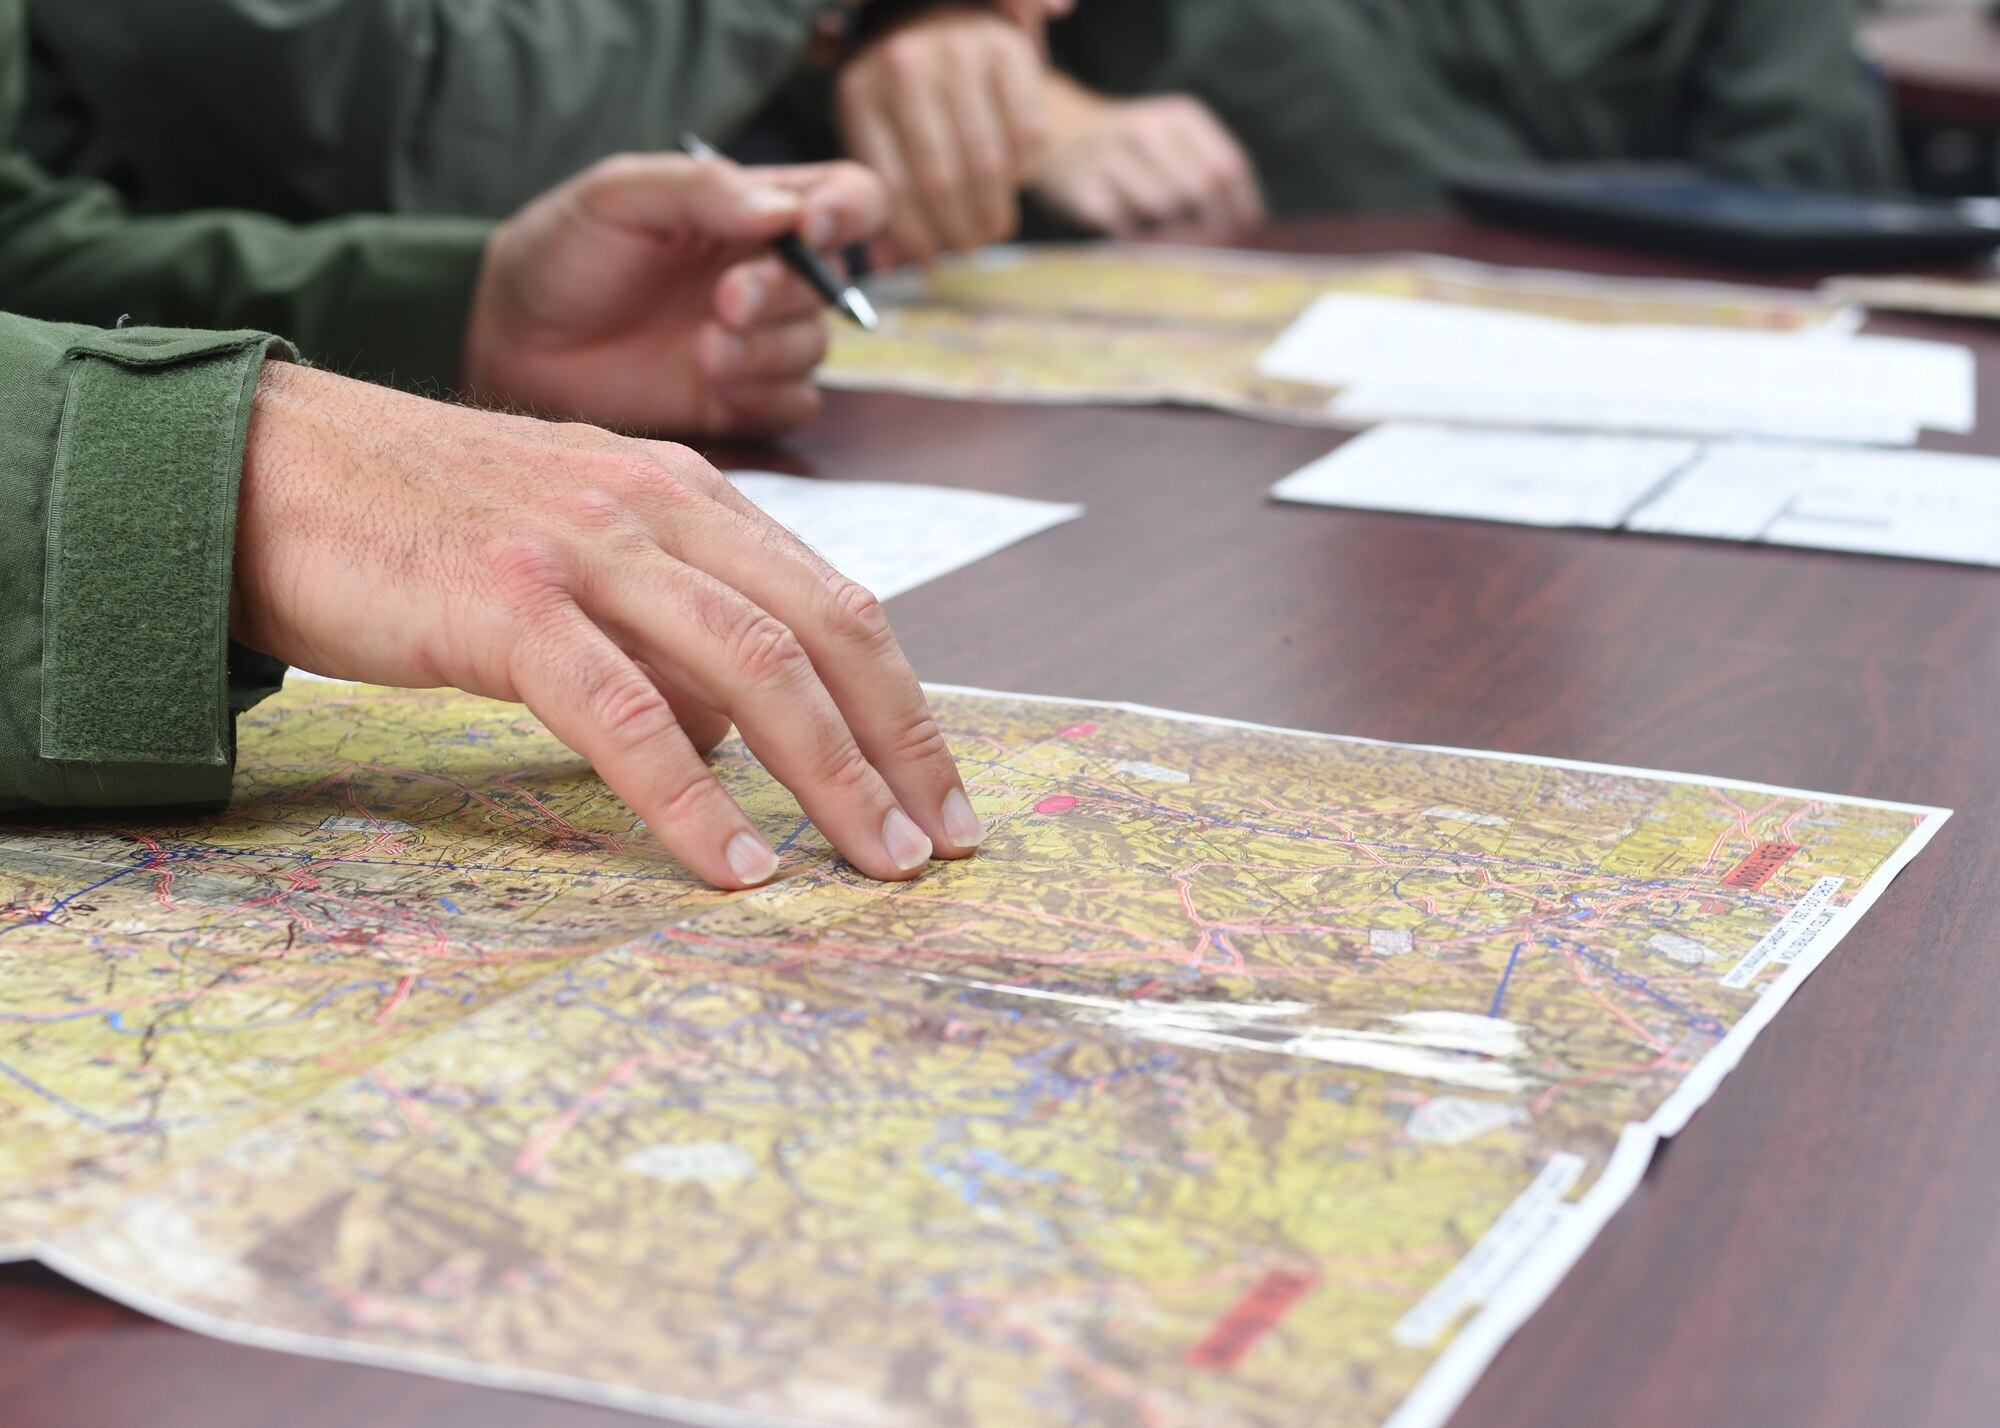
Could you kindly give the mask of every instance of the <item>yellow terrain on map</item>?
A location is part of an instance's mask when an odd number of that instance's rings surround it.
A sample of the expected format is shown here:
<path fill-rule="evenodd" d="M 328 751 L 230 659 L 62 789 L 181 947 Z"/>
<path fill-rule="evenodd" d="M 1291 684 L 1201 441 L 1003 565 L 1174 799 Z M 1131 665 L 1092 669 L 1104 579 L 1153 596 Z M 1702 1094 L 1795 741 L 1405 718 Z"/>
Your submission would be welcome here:
<path fill-rule="evenodd" d="M 1670 324 L 1788 331 L 1839 323 L 1851 312 L 1840 299 L 1705 284 L 1622 281 L 1487 266 L 1430 257 L 1335 259 L 1127 244 L 1004 247 L 939 265 L 927 273 L 895 272 L 869 284 L 883 324 L 874 334 L 838 326 L 822 379 L 830 386 L 976 399 L 1042 402 L 1180 403 L 1305 424 L 1338 424 L 1327 408 L 1335 390 L 1266 377 L 1257 371 L 1257 358 L 1317 297 L 1333 292 L 1455 303 L 1586 322 Z"/>
<path fill-rule="evenodd" d="M 578 761 L 519 709 L 454 695 L 301 684 L 246 717 L 231 810 L 178 828 L 75 826 L 18 831 L 0 843 L 0 1239 L 164 1318 L 244 1339 L 598 1399 L 698 1422 L 977 1428 L 1381 1424 L 1455 1345 L 1504 1334 L 1514 1271 L 1547 1253 L 1563 1217 L 1616 1204 L 1622 1143 L 1645 1152 L 1674 1099 L 1693 1101 L 1945 816 L 1930 810 L 1653 774 L 1285 733 L 1126 708 L 938 690 L 933 699 L 991 833 L 981 856 L 891 888 L 851 876 L 740 745 L 717 756 L 723 777 L 785 857 L 774 887 L 731 897 L 697 887 Z M 1450 1363 L 1441 1403 L 1471 1383 Z"/>

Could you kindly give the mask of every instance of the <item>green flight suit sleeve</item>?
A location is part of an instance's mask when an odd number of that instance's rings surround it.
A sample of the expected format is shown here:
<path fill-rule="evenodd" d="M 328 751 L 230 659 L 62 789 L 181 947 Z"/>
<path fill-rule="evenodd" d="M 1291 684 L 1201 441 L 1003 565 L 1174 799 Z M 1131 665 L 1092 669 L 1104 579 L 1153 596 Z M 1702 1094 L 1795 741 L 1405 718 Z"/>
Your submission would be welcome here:
<path fill-rule="evenodd" d="M 1853 42 L 1859 20 L 1857 0 L 1725 0 L 1717 5 L 1690 70 L 1683 145 L 1690 159 L 1717 173 L 1763 182 L 1868 193 L 1892 192 L 1903 186 L 1904 176 L 1888 103 L 1877 80 L 1863 70 Z"/>
<path fill-rule="evenodd" d="M 21 0 L 0 0 L 0 808 L 215 803 L 227 798 L 233 753 L 233 713 L 269 689 L 280 673 L 274 662 L 231 646 L 227 636 L 236 503 L 255 382 L 267 357 L 291 353 L 266 331 L 297 332 L 316 356 L 441 383 L 452 380 L 483 239 L 479 227 L 348 224 L 301 231 L 237 215 L 133 222 L 102 188 L 52 182 L 11 151 L 20 98 L 25 17 Z M 106 330 L 126 311 L 146 322 L 254 331 Z"/>
<path fill-rule="evenodd" d="M 285 345 L 263 334 L 134 329 L 107 331 L 0 315 L 0 809 L 222 804 L 229 796 L 234 754 L 234 713 L 276 687 L 283 667 L 229 643 L 227 632 L 237 496 L 254 389 L 266 357 L 290 355 Z"/>
<path fill-rule="evenodd" d="M 1696 164 L 1720 175 L 1767 183 L 1872 193 L 1896 188 L 1900 175 L 1887 104 L 1854 53 L 1857 0 L 1232 0 L 1088 0 L 1052 32 L 1058 60 L 1087 85 L 1121 94 L 1184 90 L 1206 101 L 1252 154 L 1275 212 L 1430 210 L 1446 206 L 1448 177 L 1457 169 L 1549 162 L 1663 162 Z"/>
<path fill-rule="evenodd" d="M 240 206 L 298 219 L 362 212 L 504 215 L 610 153 L 671 148 L 687 128 L 724 141 L 780 87 L 808 47 L 826 0 L 336 0 L 282 6 L 259 0 L 33 0 L 32 17 L 52 81 L 74 92 L 127 183 L 152 207 Z"/>
<path fill-rule="evenodd" d="M 488 226 L 469 220 L 356 218 L 299 228 L 250 214 L 200 214 L 134 219 L 109 189 L 89 182 L 53 182 L 14 150 L 25 73 L 25 0 L 0 0 L 0 309 L 27 316 L 108 327 L 126 318 L 141 326 L 253 329 L 282 333 L 319 365 L 419 388 L 449 388 L 457 383 L 461 351 Z M 254 103 L 231 97 L 246 124 L 258 122 Z M 193 131 L 177 131 L 192 148 L 201 145 Z M 197 62 L 188 74 L 213 72 Z"/>

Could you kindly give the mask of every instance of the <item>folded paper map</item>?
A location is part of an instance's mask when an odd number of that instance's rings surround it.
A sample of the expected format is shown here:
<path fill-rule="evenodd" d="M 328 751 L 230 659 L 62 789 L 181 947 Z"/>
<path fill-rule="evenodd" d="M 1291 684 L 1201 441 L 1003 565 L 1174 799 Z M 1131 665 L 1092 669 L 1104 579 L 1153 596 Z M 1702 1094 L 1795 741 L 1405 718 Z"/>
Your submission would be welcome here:
<path fill-rule="evenodd" d="M 919 273 L 904 269 L 871 279 L 868 289 L 882 316 L 882 331 L 867 334 L 838 325 L 822 380 L 829 386 L 1004 401 L 1071 403 L 1183 403 L 1307 425 L 1352 425 L 1352 420 L 1328 409 L 1334 388 L 1259 374 L 1258 359 L 1318 298 L 1331 293 L 1433 302 L 1591 323 L 1682 326 L 1786 332 L 1852 330 L 1857 311 L 1834 298 L 1723 284 L 1601 278 L 1417 256 L 1331 258 L 1111 243 L 996 248 Z"/>

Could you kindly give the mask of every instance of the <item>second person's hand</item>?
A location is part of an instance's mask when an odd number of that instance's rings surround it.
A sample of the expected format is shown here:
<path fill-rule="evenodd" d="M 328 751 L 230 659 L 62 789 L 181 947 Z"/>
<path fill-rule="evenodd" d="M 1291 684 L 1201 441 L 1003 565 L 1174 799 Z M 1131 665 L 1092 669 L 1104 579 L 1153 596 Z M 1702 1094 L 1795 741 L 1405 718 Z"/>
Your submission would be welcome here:
<path fill-rule="evenodd" d="M 771 238 L 793 231 L 828 253 L 877 234 L 887 216 L 887 197 L 876 177 L 854 163 L 758 169 L 673 154 L 608 159 L 529 206 L 494 232 L 478 283 L 463 359 L 463 382 L 472 400 L 631 431 L 695 437 L 774 436 L 811 420 L 821 405 L 812 374 L 827 350 L 824 301 L 767 250 Z"/>
<path fill-rule="evenodd" d="M 1264 199 L 1248 154 L 1212 111 L 1191 95 L 1172 94 L 1120 100 L 1097 95 L 1067 77 L 1052 73 L 1046 80 L 1050 133 L 1034 177 L 1035 190 L 1051 205 L 1091 230 L 1122 238 L 1151 238 L 1212 245 L 1227 242 L 1262 224 L 1266 216 Z"/>
<path fill-rule="evenodd" d="M 836 83 L 836 113 L 846 151 L 883 177 L 893 201 L 888 236 L 892 258 L 926 264 L 945 252 L 966 252 L 1013 236 L 1019 223 L 1018 196 L 1039 150 L 1044 127 L 1041 79 L 1044 67 L 1037 39 L 1020 26 L 983 7 L 951 5 L 929 10 L 887 32 L 847 64 Z"/>

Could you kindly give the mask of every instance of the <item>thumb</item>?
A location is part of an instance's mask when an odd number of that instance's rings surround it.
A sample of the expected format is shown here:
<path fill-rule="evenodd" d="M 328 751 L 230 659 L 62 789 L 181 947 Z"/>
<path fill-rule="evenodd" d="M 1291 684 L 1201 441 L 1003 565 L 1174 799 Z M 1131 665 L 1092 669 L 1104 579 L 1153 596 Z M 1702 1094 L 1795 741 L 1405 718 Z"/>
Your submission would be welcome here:
<path fill-rule="evenodd" d="M 764 179 L 726 159 L 694 159 L 678 155 L 626 155 L 599 162 L 584 178 L 582 196 L 586 209 L 604 220 L 666 236 L 699 236 L 732 241 L 761 242 L 798 226 L 803 203 L 799 193 Z"/>

